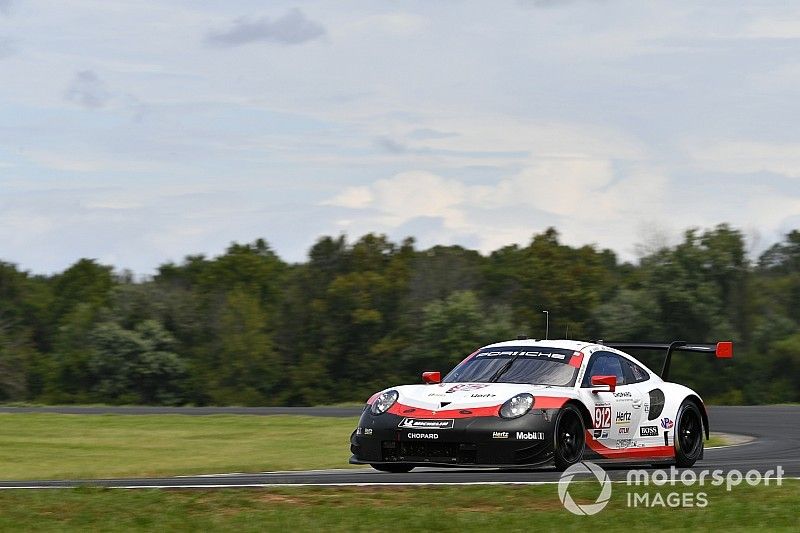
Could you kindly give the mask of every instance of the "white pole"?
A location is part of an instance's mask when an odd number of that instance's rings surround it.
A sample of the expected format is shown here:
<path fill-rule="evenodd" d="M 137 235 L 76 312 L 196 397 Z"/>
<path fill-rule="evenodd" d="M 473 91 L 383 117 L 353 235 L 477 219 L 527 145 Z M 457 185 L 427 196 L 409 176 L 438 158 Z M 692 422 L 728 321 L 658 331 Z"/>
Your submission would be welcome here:
<path fill-rule="evenodd" d="M 545 339 L 546 341 L 549 337 L 549 311 L 547 310 L 545 310 L 542 312 L 546 314 L 546 330 Z"/>

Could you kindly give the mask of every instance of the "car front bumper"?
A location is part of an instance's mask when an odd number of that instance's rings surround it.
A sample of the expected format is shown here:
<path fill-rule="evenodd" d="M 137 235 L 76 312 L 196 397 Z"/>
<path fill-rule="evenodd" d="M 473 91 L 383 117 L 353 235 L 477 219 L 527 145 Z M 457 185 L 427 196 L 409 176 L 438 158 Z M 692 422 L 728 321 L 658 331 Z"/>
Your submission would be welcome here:
<path fill-rule="evenodd" d="M 394 464 L 398 463 L 418 465 L 506 467 L 513 466 L 530 466 L 546 464 L 552 461 L 554 446 L 553 428 L 557 409 L 535 409 L 521 417 L 510 420 L 495 416 L 426 420 L 386 413 L 374 416 L 366 409 L 362 415 L 357 428 L 351 435 L 351 464 Z"/>

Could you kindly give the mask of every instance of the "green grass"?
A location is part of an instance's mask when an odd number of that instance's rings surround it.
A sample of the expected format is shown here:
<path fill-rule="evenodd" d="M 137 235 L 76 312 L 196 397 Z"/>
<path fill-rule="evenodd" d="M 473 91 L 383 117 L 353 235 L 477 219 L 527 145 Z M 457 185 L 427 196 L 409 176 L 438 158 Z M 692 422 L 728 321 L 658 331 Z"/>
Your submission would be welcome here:
<path fill-rule="evenodd" d="M 0 493 L 0 530 L 70 531 L 87 530 L 120 531 L 287 531 L 541 531 L 570 531 L 575 530 L 628 531 L 632 529 L 745 531 L 765 527 L 772 531 L 798 531 L 800 524 L 797 510 L 800 505 L 800 483 L 786 480 L 782 487 L 737 487 L 727 493 L 724 487 L 703 487 L 708 504 L 705 508 L 628 508 L 626 493 L 629 487 L 617 483 L 608 506 L 598 514 L 590 517 L 572 515 L 563 508 L 558 498 L 556 485 L 404 488 L 297 488 L 208 491 L 93 489 L 30 491 L 4 491 Z M 592 500 L 598 495 L 597 483 L 570 486 L 570 492 Z M 683 487 L 647 490 L 650 495 L 687 491 Z"/>
<path fill-rule="evenodd" d="M 712 432 L 709 439 L 704 442 L 704 445 L 706 449 L 719 446 L 724 446 L 730 444 L 728 440 L 722 436 L 718 434 Z"/>
<path fill-rule="evenodd" d="M 231 415 L 194 416 L 180 415 L 72 415 L 50 414 L 0 414 L 0 480 L 121 477 L 230 472 L 250 472 L 348 467 L 350 434 L 357 424 L 357 418 Z"/>
<path fill-rule="evenodd" d="M 51 414 L 0 414 L 0 480 L 158 476 L 232 472 L 254 472 L 276 470 L 296 470 L 349 467 L 349 435 L 358 422 L 356 418 L 284 416 L 221 415 L 199 416 L 175 415 L 73 415 Z M 724 445 L 725 440 L 713 435 L 705 446 Z"/>

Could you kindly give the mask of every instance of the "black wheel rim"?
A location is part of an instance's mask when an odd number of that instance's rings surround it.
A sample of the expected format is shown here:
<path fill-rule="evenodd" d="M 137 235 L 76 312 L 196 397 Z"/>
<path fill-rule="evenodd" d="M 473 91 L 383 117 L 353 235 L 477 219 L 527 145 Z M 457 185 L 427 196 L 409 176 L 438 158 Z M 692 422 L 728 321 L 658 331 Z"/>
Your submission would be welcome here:
<path fill-rule="evenodd" d="M 692 456 L 697 452 L 702 441 L 702 425 L 698 415 L 693 409 L 686 409 L 682 415 L 678 428 L 678 438 L 681 451 L 688 456 Z"/>
<path fill-rule="evenodd" d="M 568 462 L 574 462 L 580 459 L 584 445 L 584 437 L 582 424 L 575 414 L 571 413 L 562 416 L 559 425 L 557 435 L 557 444 L 563 458 Z"/>

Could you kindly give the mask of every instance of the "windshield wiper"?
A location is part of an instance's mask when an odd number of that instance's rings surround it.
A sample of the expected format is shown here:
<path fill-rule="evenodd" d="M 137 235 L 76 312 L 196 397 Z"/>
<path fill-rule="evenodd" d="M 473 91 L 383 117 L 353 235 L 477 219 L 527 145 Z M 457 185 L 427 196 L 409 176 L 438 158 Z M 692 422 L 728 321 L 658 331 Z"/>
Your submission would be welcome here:
<path fill-rule="evenodd" d="M 489 380 L 489 382 L 496 382 L 512 365 L 520 356 L 522 354 L 518 352 L 518 353 L 510 358 L 508 362 L 503 365 Z"/>

